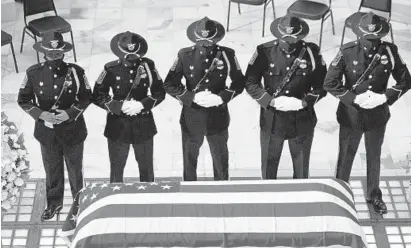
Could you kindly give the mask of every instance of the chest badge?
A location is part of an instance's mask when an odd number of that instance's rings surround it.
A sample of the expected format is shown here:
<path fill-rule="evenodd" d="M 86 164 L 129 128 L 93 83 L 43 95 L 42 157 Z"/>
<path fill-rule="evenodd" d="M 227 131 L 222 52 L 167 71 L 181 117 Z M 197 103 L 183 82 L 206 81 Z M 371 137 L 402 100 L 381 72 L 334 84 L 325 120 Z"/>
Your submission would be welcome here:
<path fill-rule="evenodd" d="M 120 76 L 118 76 L 117 75 L 116 80 L 120 80 Z"/>
<path fill-rule="evenodd" d="M 189 69 L 192 70 L 194 69 L 194 66 L 189 66 Z"/>
<path fill-rule="evenodd" d="M 388 57 L 386 55 L 382 55 L 381 58 L 381 64 L 386 65 L 389 61 L 388 62 Z"/>
<path fill-rule="evenodd" d="M 274 66 L 274 63 L 270 63 L 270 67 L 273 68 L 274 68 L 275 64 Z"/>
<path fill-rule="evenodd" d="M 216 65 L 217 69 L 222 70 L 224 67 L 224 62 L 222 60 L 218 60 L 217 64 Z"/>
<path fill-rule="evenodd" d="M 353 63 L 353 64 L 355 67 L 358 63 L 358 61 L 354 60 Z"/>
<path fill-rule="evenodd" d="M 300 68 L 303 69 L 307 68 L 307 61 L 305 60 L 301 60 L 300 64 L 299 65 Z"/>

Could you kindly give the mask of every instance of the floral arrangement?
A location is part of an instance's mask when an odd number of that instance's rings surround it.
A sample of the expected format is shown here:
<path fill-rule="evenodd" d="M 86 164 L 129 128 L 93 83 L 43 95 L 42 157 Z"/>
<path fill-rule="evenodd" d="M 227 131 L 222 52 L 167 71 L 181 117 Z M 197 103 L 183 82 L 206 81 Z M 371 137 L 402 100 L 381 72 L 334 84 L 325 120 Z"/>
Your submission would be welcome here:
<path fill-rule="evenodd" d="M 1 178 L 2 188 L 1 203 L 2 211 L 11 209 L 13 204 L 16 203 L 18 197 L 29 175 L 29 162 L 27 156 L 28 155 L 24 144 L 23 134 L 19 131 L 14 123 L 9 121 L 5 113 L 1 111 L 2 146 L 1 144 L 2 151 L 1 158 Z"/>

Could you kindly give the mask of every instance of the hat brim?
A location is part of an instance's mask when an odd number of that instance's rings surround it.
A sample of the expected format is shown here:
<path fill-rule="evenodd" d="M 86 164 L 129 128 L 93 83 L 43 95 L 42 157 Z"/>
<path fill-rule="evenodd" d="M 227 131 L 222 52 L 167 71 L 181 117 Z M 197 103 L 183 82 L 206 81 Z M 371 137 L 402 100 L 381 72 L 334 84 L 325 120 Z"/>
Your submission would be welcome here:
<path fill-rule="evenodd" d="M 53 53 L 57 53 L 59 52 L 66 53 L 72 50 L 73 47 L 71 43 L 67 42 L 64 42 L 64 47 L 60 50 L 49 50 L 41 46 L 41 42 L 42 44 L 41 40 L 40 42 L 36 42 L 33 46 L 33 49 L 39 52 L 46 54 Z"/>
<path fill-rule="evenodd" d="M 120 58 L 124 58 L 124 55 L 127 55 L 118 47 L 119 40 L 124 33 L 119 33 L 113 37 L 110 43 L 110 47 L 112 52 L 118 57 Z M 140 48 L 138 52 L 136 53 L 141 57 L 142 57 L 147 53 L 148 49 L 148 45 L 146 40 L 141 36 L 137 34 L 133 33 L 133 35 L 137 36 L 139 41 Z"/>
<path fill-rule="evenodd" d="M 281 39 L 283 38 L 283 34 L 279 31 L 278 27 L 280 23 L 280 22 L 283 17 L 281 17 L 276 19 L 271 23 L 270 28 L 270 30 L 273 35 L 274 36 L 279 39 Z M 309 26 L 304 20 L 300 19 L 301 24 L 302 28 L 302 31 L 296 36 L 296 40 L 301 40 L 305 38 L 309 33 Z"/>
<path fill-rule="evenodd" d="M 198 21 L 196 21 L 190 24 L 187 29 L 187 36 L 189 39 L 190 40 L 195 43 L 207 42 L 209 41 L 201 41 L 196 40 L 199 38 L 195 35 L 195 28 L 200 20 Z M 224 26 L 220 23 L 216 21 L 213 20 L 214 24 L 215 23 L 217 30 L 217 34 L 211 39 L 209 39 L 213 41 L 213 43 L 216 43 L 220 41 L 224 38 L 225 34 L 225 30 Z"/>
<path fill-rule="evenodd" d="M 360 15 L 356 16 L 352 23 L 352 31 L 359 37 L 369 39 L 380 39 L 385 36 L 389 33 L 390 27 L 388 23 L 385 18 L 381 17 L 380 17 L 382 21 L 381 23 L 382 27 L 381 31 L 375 35 L 373 34 L 369 34 L 365 33 L 360 29 L 359 25 L 361 21 L 362 17 L 367 13 L 362 14 L 364 15 Z"/>

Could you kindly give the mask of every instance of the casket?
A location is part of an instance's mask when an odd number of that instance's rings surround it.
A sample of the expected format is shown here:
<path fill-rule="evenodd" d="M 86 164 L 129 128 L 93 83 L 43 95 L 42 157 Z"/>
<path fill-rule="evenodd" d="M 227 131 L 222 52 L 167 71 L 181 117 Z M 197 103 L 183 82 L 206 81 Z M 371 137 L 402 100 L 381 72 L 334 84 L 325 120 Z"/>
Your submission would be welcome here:
<path fill-rule="evenodd" d="M 352 191 L 348 184 L 337 179 L 305 179 L 303 180 L 273 180 L 197 182 L 170 182 L 111 184 L 91 184 L 84 188 L 76 197 L 61 233 L 71 248 L 114 247 L 294 247 L 367 248 L 364 231 L 359 224 Z"/>

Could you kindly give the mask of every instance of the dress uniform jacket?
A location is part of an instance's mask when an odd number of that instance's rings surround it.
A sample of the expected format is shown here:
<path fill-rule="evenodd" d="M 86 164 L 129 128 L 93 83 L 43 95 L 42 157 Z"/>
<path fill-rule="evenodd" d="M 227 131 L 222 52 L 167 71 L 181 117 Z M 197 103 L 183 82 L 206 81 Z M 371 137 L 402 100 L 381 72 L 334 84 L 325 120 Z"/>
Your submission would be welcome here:
<path fill-rule="evenodd" d="M 360 40 L 343 45 L 330 67 L 324 84 L 324 88 L 333 95 L 340 99 L 340 101 L 337 112 L 337 119 L 340 124 L 345 126 L 363 131 L 367 131 L 385 125 L 390 117 L 389 105 L 391 105 L 411 87 L 411 79 L 410 74 L 404 62 L 399 55 L 397 46 L 391 43 L 381 41 L 375 48 L 370 41 L 364 40 Z M 365 93 L 367 90 L 386 95 L 388 101 L 385 103 L 372 109 L 363 109 L 353 102 L 357 94 Z M 354 90 L 351 89 L 358 79 L 364 72 L 372 60 L 373 57 L 378 51 L 382 45 L 381 59 L 367 79 Z M 387 84 L 391 73 L 397 82 L 395 86 L 387 89 Z M 343 75 L 345 79 L 345 85 L 342 80 Z"/>
<path fill-rule="evenodd" d="M 253 99 L 257 100 L 261 106 L 260 115 L 260 126 L 263 131 L 278 135 L 287 139 L 296 137 L 297 135 L 311 133 L 317 123 L 317 119 L 313 105 L 327 94 L 323 87 L 323 81 L 326 74 L 326 65 L 320 53 L 319 47 L 313 43 L 299 41 L 294 52 L 287 54 L 279 47 L 279 41 L 275 40 L 258 46 L 252 58 L 249 63 L 246 74 L 246 89 Z M 303 47 L 307 49 L 303 57 L 303 65 L 297 68 L 290 80 L 278 96 L 294 97 L 305 101 L 308 105 L 299 111 L 278 111 L 270 105 L 274 93 L 291 67 L 295 59 L 299 56 L 300 52 Z M 262 77 L 264 80 L 264 87 L 261 81 Z"/>
<path fill-rule="evenodd" d="M 118 60 L 107 63 L 99 77 L 94 87 L 93 98 L 94 103 L 108 112 L 106 125 L 104 135 L 109 139 L 115 141 L 132 144 L 144 142 L 152 138 L 157 132 L 153 115 L 151 110 L 165 99 L 165 92 L 162 86 L 162 80 L 156 69 L 153 61 L 147 58 L 138 59 L 134 64 Z M 144 108 L 140 113 L 134 116 L 126 116 L 121 110 L 123 102 L 132 86 L 137 73 L 137 69 L 140 64 L 144 67 L 144 72 L 138 86 L 131 93 L 131 98 L 142 103 Z M 113 96 L 108 95 L 111 88 Z"/>
<path fill-rule="evenodd" d="M 178 99 L 183 106 L 180 122 L 183 130 L 189 133 L 203 133 L 207 135 L 212 135 L 227 130 L 230 120 L 227 103 L 242 92 L 244 89 L 244 77 L 238 62 L 236 58 L 234 50 L 223 46 L 216 45 L 214 48 L 206 50 L 204 47 L 196 46 L 181 49 L 178 53 L 178 56 L 168 74 L 165 80 L 164 85 L 165 91 L 172 96 Z M 200 91 L 208 90 L 212 93 L 220 96 L 223 100 L 223 104 L 215 107 L 205 108 L 198 105 L 193 102 L 195 94 L 194 90 L 198 83 L 208 70 L 211 63 L 220 50 L 221 54 L 219 57 L 220 62 L 214 70 L 205 79 L 203 86 Z M 186 81 L 185 88 L 181 81 L 183 76 Z M 232 82 L 229 84 L 226 83 L 228 75 Z"/>
<path fill-rule="evenodd" d="M 86 125 L 82 114 L 91 102 L 92 93 L 83 69 L 77 65 L 63 62 L 59 65 L 54 67 L 51 63 L 48 62 L 34 65 L 27 69 L 25 78 L 18 95 L 18 103 L 20 107 L 32 116 L 36 120 L 34 132 L 35 138 L 44 146 L 49 147 L 55 144 L 56 139 L 67 145 L 74 145 L 82 142 L 86 139 L 87 133 Z M 68 79 L 69 85 L 66 91 L 61 96 L 58 109 L 66 111 L 70 119 L 62 123 L 54 125 L 54 129 L 45 126 L 44 121 L 38 118 L 43 111 L 49 111 L 56 101 L 61 91 L 70 67 L 72 69 Z"/>

